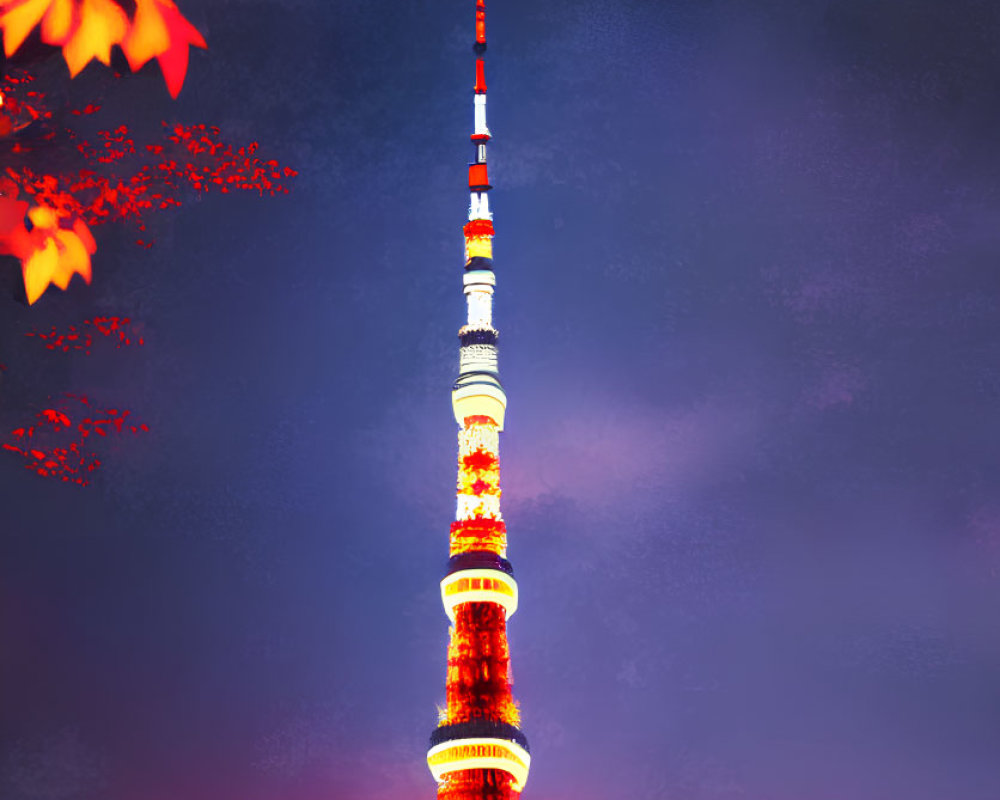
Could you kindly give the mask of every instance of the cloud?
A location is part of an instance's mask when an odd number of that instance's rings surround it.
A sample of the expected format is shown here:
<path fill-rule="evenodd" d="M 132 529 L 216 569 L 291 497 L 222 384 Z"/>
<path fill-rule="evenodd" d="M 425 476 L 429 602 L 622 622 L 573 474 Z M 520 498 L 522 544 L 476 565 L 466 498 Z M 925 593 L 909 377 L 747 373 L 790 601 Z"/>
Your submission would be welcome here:
<path fill-rule="evenodd" d="M 553 426 L 533 428 L 520 436 L 531 444 L 517 443 L 516 459 L 506 459 L 502 482 L 508 507 L 546 497 L 567 499 L 590 508 L 625 502 L 651 502 L 662 504 L 736 471 L 757 438 L 762 421 L 751 403 L 742 404 L 735 398 L 709 397 L 687 408 L 655 407 L 617 398 L 603 398 L 586 403 L 574 403 L 567 413 L 551 417 L 557 420 Z"/>

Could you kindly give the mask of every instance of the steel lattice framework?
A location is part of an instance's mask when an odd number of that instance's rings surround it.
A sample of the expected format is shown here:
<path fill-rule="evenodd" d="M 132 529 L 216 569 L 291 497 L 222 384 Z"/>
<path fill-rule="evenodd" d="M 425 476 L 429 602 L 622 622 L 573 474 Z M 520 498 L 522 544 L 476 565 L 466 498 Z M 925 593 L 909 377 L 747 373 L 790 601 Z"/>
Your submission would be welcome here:
<path fill-rule="evenodd" d="M 453 412 L 460 427 L 456 519 L 450 530 L 450 562 L 441 586 L 443 604 L 451 622 L 446 689 L 447 701 L 440 724 L 431 736 L 428 764 L 438 784 L 438 800 L 511 800 L 518 797 L 528 775 L 530 760 L 527 740 L 519 728 L 519 712 L 511 691 L 510 657 L 506 632 L 507 620 L 518 607 L 518 587 L 506 557 L 507 535 L 500 509 L 499 466 L 499 434 L 504 425 L 506 398 L 498 373 L 497 332 L 492 323 L 492 302 L 495 284 L 492 243 L 494 235 L 486 154 L 491 136 L 486 124 L 485 33 L 485 0 L 476 0 L 475 41 L 474 130 L 471 137 L 476 156 L 469 166 L 470 209 L 468 223 L 464 226 L 465 252 L 464 292 L 467 300 L 467 322 L 460 330 L 460 372 L 452 392 Z"/>

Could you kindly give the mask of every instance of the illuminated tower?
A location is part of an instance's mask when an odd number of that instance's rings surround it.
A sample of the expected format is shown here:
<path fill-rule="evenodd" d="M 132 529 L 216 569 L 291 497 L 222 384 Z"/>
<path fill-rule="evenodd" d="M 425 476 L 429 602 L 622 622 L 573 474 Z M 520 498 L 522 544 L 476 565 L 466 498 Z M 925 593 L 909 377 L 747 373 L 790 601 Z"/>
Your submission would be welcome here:
<path fill-rule="evenodd" d="M 467 323 L 458 331 L 461 344 L 459 374 L 451 395 L 459 433 L 457 514 L 450 530 L 450 561 L 440 589 L 446 613 L 451 621 L 446 690 L 447 702 L 438 728 L 431 735 L 428 765 L 439 784 L 437 800 L 510 800 L 518 797 L 527 777 L 530 759 L 526 739 L 518 728 L 519 712 L 512 696 L 506 623 L 517 607 L 517 586 L 510 563 L 506 559 L 506 529 L 500 511 L 499 466 L 499 432 L 503 429 L 506 397 L 498 377 L 497 331 L 492 324 L 492 299 L 495 283 L 492 255 L 493 223 L 489 206 L 486 149 L 491 136 L 486 124 L 485 37 L 485 0 L 476 0 L 474 116 L 474 161 L 469 167 L 470 210 L 468 223 L 464 227 L 466 264 L 463 283 L 467 304 Z"/>

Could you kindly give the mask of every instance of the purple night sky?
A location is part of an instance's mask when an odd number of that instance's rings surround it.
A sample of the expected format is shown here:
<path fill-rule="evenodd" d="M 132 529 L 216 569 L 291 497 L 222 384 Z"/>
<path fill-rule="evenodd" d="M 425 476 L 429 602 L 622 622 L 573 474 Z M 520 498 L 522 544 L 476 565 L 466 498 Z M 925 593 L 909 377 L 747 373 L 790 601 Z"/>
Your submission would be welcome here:
<path fill-rule="evenodd" d="M 516 690 L 534 761 L 524 800 L 999 800 L 1000 774 L 1000 4 L 985 0 L 490 0 L 488 69 L 501 369 L 510 404 L 502 448 L 504 508 L 522 604 L 510 628 Z M 357 0 L 177 0 L 210 45 L 192 55 L 186 88 L 172 104 L 155 69 L 114 83 L 95 65 L 62 92 L 109 85 L 107 104 L 132 125 L 204 121 L 301 171 L 288 197 L 208 196 L 156 221 L 156 248 L 139 250 L 128 233 L 101 229 L 93 285 L 48 294 L 32 309 L 0 296 L 0 431 L 14 429 L 49 395 L 75 391 L 131 407 L 151 426 L 148 436 L 121 441 L 87 489 L 39 478 L 0 451 L 0 799 L 7 800 L 416 800 L 435 796 L 424 753 L 444 692 L 447 622 L 438 597 L 454 506 L 456 431 L 448 395 L 458 364 L 466 164 L 472 155 L 473 1 L 374 3 Z M 125 314 L 142 321 L 147 346 L 77 358 L 41 353 L 22 334 L 102 314 Z"/>

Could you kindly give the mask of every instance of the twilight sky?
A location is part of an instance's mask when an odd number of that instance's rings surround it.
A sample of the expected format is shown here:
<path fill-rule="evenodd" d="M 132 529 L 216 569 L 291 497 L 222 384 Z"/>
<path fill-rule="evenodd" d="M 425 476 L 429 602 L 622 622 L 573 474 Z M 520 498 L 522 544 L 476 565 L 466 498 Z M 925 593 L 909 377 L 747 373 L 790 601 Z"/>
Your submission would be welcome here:
<path fill-rule="evenodd" d="M 504 509 L 522 602 L 510 628 L 516 686 L 534 761 L 524 800 L 998 800 L 1000 777 L 1000 7 L 992 0 L 490 0 L 488 71 L 501 368 L 510 403 L 502 448 Z M 23 425 L 48 397 L 72 391 L 131 408 L 152 432 L 111 444 L 93 485 L 82 489 L 31 475 L 16 457 L 0 452 L 0 793 L 3 800 L 413 800 L 435 796 L 423 755 L 443 694 L 447 622 L 438 598 L 453 507 L 456 437 L 448 390 L 457 370 L 466 167 L 472 121 L 472 1 L 374 3 L 357 0 L 179 0 L 211 49 L 194 53 L 182 97 L 171 104 L 154 69 L 115 83 L 96 65 L 63 91 L 79 97 L 104 86 L 111 111 L 138 128 L 173 121 L 212 123 L 301 171 L 289 197 L 207 196 L 155 221 L 156 248 L 140 251 L 127 233 L 101 229 L 93 284 L 47 295 L 32 309 L 0 296 L 0 431 Z M 147 346 L 77 358 L 42 351 L 22 334 L 101 314 L 129 315 L 140 322 Z"/>

